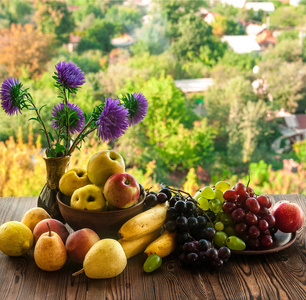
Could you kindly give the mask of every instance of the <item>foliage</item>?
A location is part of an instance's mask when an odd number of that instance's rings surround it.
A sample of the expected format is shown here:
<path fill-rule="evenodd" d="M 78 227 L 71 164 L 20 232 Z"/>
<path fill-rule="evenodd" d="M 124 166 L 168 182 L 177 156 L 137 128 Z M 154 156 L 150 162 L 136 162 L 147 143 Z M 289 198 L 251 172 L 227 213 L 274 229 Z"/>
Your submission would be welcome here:
<path fill-rule="evenodd" d="M 18 76 L 21 74 L 22 66 L 28 72 L 29 76 L 33 76 L 35 77 L 41 74 L 44 70 L 47 61 L 49 61 L 53 53 L 54 47 L 52 38 L 49 34 L 45 34 L 36 29 L 33 25 L 27 24 L 23 26 L 19 24 L 12 24 L 10 29 L 6 28 L 0 30 L 0 38 L 1 42 L 0 53 L 0 64 L 4 65 L 7 72 L 12 76 Z"/>
<path fill-rule="evenodd" d="M 87 29 L 84 36 L 78 45 L 77 50 L 79 54 L 80 54 L 87 50 L 93 49 L 97 49 L 103 52 L 109 52 L 112 48 L 111 42 L 111 38 L 115 31 L 115 25 L 103 19 L 101 20 L 95 19 L 93 26 Z"/>
<path fill-rule="evenodd" d="M 303 6 L 296 7 L 294 6 L 281 6 L 272 13 L 270 17 L 270 22 L 271 28 L 278 27 L 294 27 L 299 25 L 303 26 L 305 23 L 305 18 L 306 8 Z"/>
<path fill-rule="evenodd" d="M 188 173 L 186 177 L 186 181 L 183 186 L 183 190 L 191 195 L 193 195 L 198 191 L 200 187 L 199 186 L 197 176 L 194 168 L 191 168 Z"/>
<path fill-rule="evenodd" d="M 293 149 L 296 155 L 301 162 L 306 163 L 306 140 L 302 140 L 304 141 L 298 141 L 293 144 Z"/>
<path fill-rule="evenodd" d="M 228 18 L 222 15 L 215 15 L 215 20 L 211 25 L 213 29 L 212 30 L 213 34 L 217 36 L 230 35 L 241 35 L 245 34 L 245 30 L 243 26 L 237 20 L 232 17 Z"/>
<path fill-rule="evenodd" d="M 53 0 L 35 0 L 34 4 L 35 10 L 35 20 L 37 24 L 39 30 L 45 33 L 53 34 L 56 41 L 60 44 L 67 43 L 69 39 L 69 35 L 73 30 L 75 26 L 74 21 L 71 14 L 68 10 L 65 2 Z"/>
<path fill-rule="evenodd" d="M 126 7 L 120 6 L 113 6 L 109 9 L 108 9 L 105 15 L 105 19 L 110 22 L 114 24 L 115 23 L 119 23 L 122 28 L 121 34 L 127 32 L 133 32 L 137 27 L 138 29 L 141 25 L 142 15 L 140 11 L 133 8 Z"/>

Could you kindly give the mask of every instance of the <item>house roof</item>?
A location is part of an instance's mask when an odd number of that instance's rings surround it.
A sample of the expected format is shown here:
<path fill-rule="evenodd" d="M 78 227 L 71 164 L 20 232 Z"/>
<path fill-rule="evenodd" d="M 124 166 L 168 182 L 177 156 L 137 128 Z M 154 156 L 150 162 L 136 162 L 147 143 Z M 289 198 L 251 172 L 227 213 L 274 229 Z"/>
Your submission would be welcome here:
<path fill-rule="evenodd" d="M 262 51 L 260 46 L 257 42 L 255 38 L 255 36 L 241 35 L 236 35 L 228 36 L 230 35 L 226 35 L 222 37 L 222 42 L 227 42 L 230 48 L 235 52 L 240 54 L 245 53 L 249 53 L 258 51 Z"/>
<path fill-rule="evenodd" d="M 177 88 L 181 89 L 182 92 L 186 93 L 197 92 L 201 92 L 206 91 L 209 87 L 213 85 L 214 81 L 212 78 L 200 78 L 196 79 L 190 79 L 178 80 L 174 80 L 174 83 Z"/>
<path fill-rule="evenodd" d="M 126 47 L 131 45 L 135 43 L 137 40 L 131 36 L 125 33 L 120 36 L 121 37 L 111 39 L 111 44 L 115 47 Z"/>
<path fill-rule="evenodd" d="M 245 8 L 249 10 L 252 9 L 255 11 L 257 11 L 261 10 L 267 12 L 273 12 L 275 9 L 274 4 L 271 2 L 248 2 L 246 3 L 245 4 Z"/>
<path fill-rule="evenodd" d="M 267 43 L 271 43 L 275 44 L 277 43 L 277 39 L 273 36 L 271 30 L 268 30 L 266 29 L 260 33 L 256 36 L 256 40 L 258 44 Z"/>
<path fill-rule="evenodd" d="M 252 23 L 247 25 L 245 30 L 246 30 L 247 35 L 257 35 L 263 31 L 265 28 L 266 30 L 266 25 L 264 24 L 260 25 L 256 24 L 252 24 Z"/>

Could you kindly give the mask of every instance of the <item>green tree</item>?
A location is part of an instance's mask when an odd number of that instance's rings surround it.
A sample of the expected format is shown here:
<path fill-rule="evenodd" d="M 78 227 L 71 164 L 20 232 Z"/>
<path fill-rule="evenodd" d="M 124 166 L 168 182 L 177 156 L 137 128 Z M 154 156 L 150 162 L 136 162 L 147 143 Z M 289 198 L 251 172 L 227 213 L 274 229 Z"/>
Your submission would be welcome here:
<path fill-rule="evenodd" d="M 69 39 L 69 34 L 74 30 L 75 24 L 72 15 L 67 8 L 67 4 L 64 2 L 53 0 L 35 0 L 34 6 L 36 10 L 35 15 L 35 20 L 39 29 L 44 33 L 52 33 L 59 44 L 63 43 L 67 43 Z"/>
<path fill-rule="evenodd" d="M 94 22 L 93 26 L 86 30 L 84 37 L 83 37 L 78 45 L 77 50 L 80 54 L 81 53 L 87 50 L 93 49 L 97 49 L 103 52 L 109 52 L 112 48 L 111 41 L 111 37 L 113 36 L 115 29 L 115 25 L 105 20 L 96 19 Z"/>
<path fill-rule="evenodd" d="M 270 18 L 270 22 L 271 28 L 276 27 L 295 27 L 299 25 L 303 26 L 305 25 L 305 21 L 306 7 L 301 5 L 297 7 L 293 6 L 282 6 L 277 9 L 271 14 Z"/>

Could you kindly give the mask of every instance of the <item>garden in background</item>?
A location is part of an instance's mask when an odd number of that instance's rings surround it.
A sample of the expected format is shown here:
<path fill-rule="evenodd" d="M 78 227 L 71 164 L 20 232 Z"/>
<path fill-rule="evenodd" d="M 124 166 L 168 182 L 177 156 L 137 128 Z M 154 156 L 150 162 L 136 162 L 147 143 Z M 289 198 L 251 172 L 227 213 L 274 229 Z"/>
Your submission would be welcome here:
<path fill-rule="evenodd" d="M 47 125 L 51 128 L 52 116 L 50 112 L 59 99 L 51 76 L 55 71 L 55 65 L 60 61 L 72 61 L 84 71 L 86 81 L 73 101 L 87 113 L 91 113 L 94 106 L 108 97 L 138 91 L 144 94 L 149 103 L 148 114 L 140 124 L 131 128 L 115 142 L 100 143 L 95 135 L 88 139 L 80 151 L 76 150 L 72 156 L 70 167 L 83 167 L 92 155 L 102 149 L 114 149 L 124 157 L 128 172 L 132 174 L 147 188 L 157 189 L 161 183 L 183 189 L 193 194 L 198 188 L 222 180 L 247 183 L 249 176 L 256 193 L 280 194 L 291 193 L 306 194 L 306 127 L 297 129 L 296 133 L 286 136 L 284 132 L 289 130 L 288 120 L 306 117 L 306 1 L 302 1 L 296 6 L 276 0 L 256 2 L 273 2 L 274 12 L 229 6 L 225 1 L 176 0 L 126 1 L 97 0 L 93 1 L 71 0 L 62 1 L 50 0 L 0 0 L 0 82 L 11 76 L 20 79 L 25 87 L 29 88 L 37 106 L 45 106 L 41 113 Z M 27 111 L 17 116 L 8 116 L 0 109 L 0 196 L 38 196 L 46 180 L 43 156 L 46 141 L 36 122 L 27 122 L 33 115 Z M 247 37 L 253 36 L 260 48 L 244 54 L 225 41 L 228 36 Z M 213 83 L 203 90 L 186 91 L 178 85 L 185 80 L 195 79 L 207 78 Z"/>

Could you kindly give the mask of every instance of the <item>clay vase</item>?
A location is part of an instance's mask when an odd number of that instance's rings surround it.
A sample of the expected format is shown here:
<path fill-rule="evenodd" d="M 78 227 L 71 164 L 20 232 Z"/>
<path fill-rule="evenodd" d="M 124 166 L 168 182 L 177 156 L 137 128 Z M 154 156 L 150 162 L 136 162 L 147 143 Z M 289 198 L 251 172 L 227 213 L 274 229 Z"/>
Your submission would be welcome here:
<path fill-rule="evenodd" d="M 62 157 L 44 157 L 44 162 L 45 160 L 47 174 L 46 183 L 43 188 L 38 198 L 37 206 L 45 209 L 49 213 L 51 217 L 56 219 L 62 222 L 65 222 L 60 212 L 57 201 L 56 196 L 59 191 L 59 181 L 61 177 L 66 171 L 69 165 L 70 160 L 71 156 L 64 156 Z"/>

